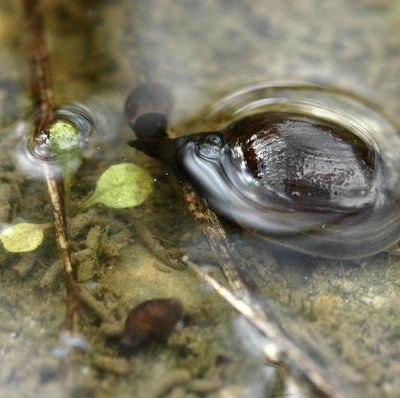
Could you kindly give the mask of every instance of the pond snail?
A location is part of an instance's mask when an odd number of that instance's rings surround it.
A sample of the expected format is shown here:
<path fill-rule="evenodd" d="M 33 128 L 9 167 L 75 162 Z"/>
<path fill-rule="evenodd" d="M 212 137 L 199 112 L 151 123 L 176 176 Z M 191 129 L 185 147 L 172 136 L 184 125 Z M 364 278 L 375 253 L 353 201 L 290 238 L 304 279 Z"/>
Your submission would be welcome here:
<path fill-rule="evenodd" d="M 119 351 L 121 356 L 128 356 L 135 353 L 140 349 L 148 345 L 154 341 L 166 341 L 175 329 L 178 323 L 183 319 L 185 312 L 182 304 L 178 299 L 172 298 L 153 299 L 142 302 L 135 307 L 129 312 L 125 321 L 124 330 L 119 343 Z"/>
<path fill-rule="evenodd" d="M 390 160 L 377 139 L 366 134 L 358 134 L 349 127 L 318 116 L 283 110 L 277 110 L 256 112 L 233 121 L 219 131 L 193 134 L 170 140 L 166 134 L 167 117 L 172 101 L 158 84 L 135 89 L 128 98 L 125 112 L 137 136 L 129 145 L 160 160 L 173 169 L 177 177 L 191 184 L 217 213 L 264 238 L 307 254 L 319 257 L 339 259 L 348 259 L 368 256 L 384 250 L 394 244 L 400 237 L 400 201 L 398 160 Z M 145 103 L 139 114 L 132 111 L 134 103 Z M 155 91 L 159 94 L 159 101 L 148 100 Z"/>

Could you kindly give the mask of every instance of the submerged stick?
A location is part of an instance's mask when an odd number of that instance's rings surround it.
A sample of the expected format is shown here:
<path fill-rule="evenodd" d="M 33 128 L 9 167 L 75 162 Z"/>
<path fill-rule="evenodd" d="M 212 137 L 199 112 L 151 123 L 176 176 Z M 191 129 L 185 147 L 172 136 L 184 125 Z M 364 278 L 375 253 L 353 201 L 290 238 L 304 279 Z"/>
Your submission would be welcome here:
<path fill-rule="evenodd" d="M 49 55 L 45 37 L 44 36 L 44 28 L 43 19 L 40 8 L 40 0 L 23 0 L 25 16 L 28 26 L 28 48 L 30 64 L 31 92 L 35 111 L 37 112 L 35 123 L 34 139 L 36 140 L 43 129 L 53 117 L 54 107 L 54 101 L 52 89 L 51 73 Z"/>
<path fill-rule="evenodd" d="M 307 380 L 309 384 L 329 396 L 340 398 L 345 396 L 341 389 L 327 373 L 323 371 L 311 357 L 294 343 L 286 333 L 276 317 L 272 308 L 268 303 L 261 305 L 254 295 L 254 282 L 250 281 L 244 276 L 242 265 L 246 266 L 245 262 L 235 251 L 218 217 L 205 200 L 199 196 L 192 186 L 183 178 L 178 177 L 188 209 L 197 226 L 206 239 L 219 264 L 221 270 L 229 284 L 230 290 L 223 287 L 202 271 L 200 267 L 193 264 L 189 267 L 198 274 L 235 308 L 241 313 L 263 334 L 273 342 L 276 347 L 273 351 L 264 351 L 267 358 L 272 362 L 276 361 L 278 351 L 280 363 L 293 372 L 300 384 L 301 380 L 300 376 Z M 160 151 L 157 140 L 173 139 L 171 132 L 167 128 L 167 116 L 171 108 L 169 98 L 165 90 L 155 83 L 146 85 L 140 85 L 130 93 L 125 105 L 125 114 L 138 139 L 129 143 L 135 148 L 140 150 L 149 155 L 168 162 L 169 149 L 167 146 L 164 152 Z"/>
<path fill-rule="evenodd" d="M 37 144 L 46 128 L 53 119 L 55 107 L 52 88 L 51 73 L 49 54 L 44 33 L 44 25 L 40 7 L 40 0 L 23 0 L 24 11 L 28 27 L 27 36 L 30 65 L 31 92 L 35 110 L 33 141 Z M 67 310 L 65 327 L 68 332 L 73 333 L 76 326 L 78 310 L 78 302 L 76 292 L 76 285 L 71 258 L 67 236 L 67 227 L 64 200 L 64 185 L 61 177 L 55 174 L 49 165 L 43 160 L 42 165 L 53 212 L 56 240 L 64 267 L 67 296 Z"/>
<path fill-rule="evenodd" d="M 276 344 L 275 349 L 264 350 L 267 359 L 274 363 L 278 358 L 282 358 L 283 354 L 302 371 L 303 375 L 319 390 L 331 397 L 342 398 L 343 394 L 327 377 L 307 354 L 300 349 L 287 337 L 270 307 L 265 303 L 261 306 L 251 293 L 249 287 L 249 282 L 243 279 L 239 271 L 239 257 L 234 256 L 234 250 L 229 242 L 225 231 L 217 216 L 204 200 L 200 198 L 191 186 L 186 183 L 181 183 L 185 201 L 199 229 L 206 238 L 217 259 L 223 273 L 232 289 L 232 291 L 222 286 L 213 278 L 207 274 L 199 267 L 192 263 L 188 263 L 189 268 L 215 289 L 220 295 L 240 313 L 246 317 L 261 333 Z"/>
<path fill-rule="evenodd" d="M 347 395 L 343 392 L 338 390 L 337 386 L 329 380 L 323 372 L 315 365 L 313 360 L 300 349 L 287 337 L 278 321 L 274 317 L 271 309 L 267 306 L 263 308 L 263 313 L 260 313 L 259 309 L 253 307 L 236 296 L 236 294 L 220 284 L 217 280 L 202 270 L 198 265 L 186 260 L 181 260 L 186 263 L 188 268 L 202 279 L 208 284 L 223 298 L 243 316 L 266 337 L 274 342 L 278 346 L 267 346 L 263 347 L 263 351 L 267 359 L 272 362 L 283 364 L 285 355 L 290 359 L 311 383 L 317 389 L 330 397 L 339 398 L 343 398 Z"/>
<path fill-rule="evenodd" d="M 259 331 L 277 345 L 274 349 L 264 350 L 267 359 L 272 362 L 285 356 L 299 369 L 312 385 L 329 396 L 337 398 L 341 398 L 345 395 L 337 387 L 315 363 L 312 359 L 294 344 L 285 334 L 279 322 L 274 315 L 272 309 L 264 302 L 262 306 L 250 291 L 253 287 L 252 282 L 245 279 L 240 272 L 240 266 L 242 261 L 230 243 L 225 230 L 218 217 L 205 200 L 198 196 L 195 190 L 185 181 L 181 181 L 181 186 L 186 204 L 200 231 L 206 239 L 219 264 L 221 270 L 231 287 L 232 291 L 222 286 L 213 278 L 204 272 L 196 265 L 187 261 L 188 267 L 215 289 L 223 298 L 250 321 Z"/>
<path fill-rule="evenodd" d="M 234 249 L 229 242 L 225 231 L 217 216 L 204 199 L 200 198 L 194 190 L 189 184 L 182 182 L 181 185 L 185 202 L 191 214 L 195 221 L 198 228 L 208 242 L 210 247 L 218 262 L 221 269 L 229 284 L 232 288 L 245 302 L 250 303 L 254 301 L 251 296 L 249 288 L 250 282 L 245 280 L 239 272 L 240 267 L 239 260 L 239 256 L 234 256 Z"/>
<path fill-rule="evenodd" d="M 136 218 L 135 213 L 132 219 L 132 224 L 138 236 L 142 242 L 153 255 L 160 261 L 169 267 L 173 269 L 180 270 L 185 269 L 181 262 L 169 254 L 163 246 L 152 234 L 144 223 L 140 222 L 139 218 Z"/>

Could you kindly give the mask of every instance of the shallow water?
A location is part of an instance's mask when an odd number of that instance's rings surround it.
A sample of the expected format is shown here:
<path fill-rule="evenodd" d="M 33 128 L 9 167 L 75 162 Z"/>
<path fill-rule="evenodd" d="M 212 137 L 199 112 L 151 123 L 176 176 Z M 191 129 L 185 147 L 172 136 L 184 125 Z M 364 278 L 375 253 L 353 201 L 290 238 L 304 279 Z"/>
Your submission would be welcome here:
<path fill-rule="evenodd" d="M 260 355 L 260 341 L 235 311 L 191 273 L 168 268 L 145 248 L 137 230 L 143 225 L 172 252 L 189 255 L 198 262 L 209 264 L 213 274 L 223 282 L 206 244 L 184 206 L 177 184 L 160 164 L 124 145 L 133 137 L 122 116 L 124 100 L 135 83 L 153 80 L 165 83 L 176 99 L 171 123 L 176 135 L 207 129 L 209 111 L 221 97 L 256 82 L 294 80 L 334 84 L 375 101 L 395 122 L 400 108 L 400 45 L 397 37 L 400 27 L 400 3 L 388 0 L 348 1 L 250 2 L 240 1 L 118 1 L 61 2 L 46 0 L 43 4 L 52 67 L 54 95 L 59 106 L 75 103 L 91 115 L 96 129 L 85 152 L 85 159 L 75 175 L 68 211 L 70 218 L 70 238 L 79 281 L 106 310 L 106 316 L 82 305 L 79 328 L 87 349 L 66 367 L 62 366 L 59 335 L 64 321 L 65 297 L 53 230 L 46 230 L 45 241 L 35 252 L 14 255 L 0 248 L 0 359 L 0 396 L 31 397 L 40 395 L 86 397 L 132 396 L 145 397 L 160 395 L 165 385 L 170 386 L 165 397 L 264 397 L 291 391 L 281 391 L 286 379 Z M 321 367 L 344 396 L 399 396 L 399 298 L 400 264 L 393 252 L 355 261 L 317 260 L 269 245 L 228 226 L 239 254 L 251 264 L 251 275 L 288 336 Z M 21 139 L 31 128 L 32 105 L 30 99 L 22 11 L 17 1 L 0 0 L 0 148 L 0 223 L 22 222 L 51 223 L 52 217 L 44 182 L 18 161 Z M 117 343 L 105 337 L 104 324 L 108 316 L 122 322 L 130 308 L 146 299 L 171 296 L 180 298 L 190 316 L 187 326 L 172 335 L 168 344 L 152 346 L 126 362 L 117 362 Z M 131 160 L 147 169 L 156 178 L 155 191 L 145 204 L 135 209 L 115 210 L 98 205 L 85 212 L 78 209 L 79 202 L 94 188 L 97 177 L 110 165 Z M 211 387 L 202 391 L 194 382 L 200 379 Z"/>

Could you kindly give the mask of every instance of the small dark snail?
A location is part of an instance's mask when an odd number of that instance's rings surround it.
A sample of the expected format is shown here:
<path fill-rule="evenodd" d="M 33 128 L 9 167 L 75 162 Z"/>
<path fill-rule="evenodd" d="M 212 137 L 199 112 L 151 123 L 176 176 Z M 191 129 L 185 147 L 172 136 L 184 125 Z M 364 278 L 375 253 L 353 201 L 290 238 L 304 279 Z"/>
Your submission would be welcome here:
<path fill-rule="evenodd" d="M 352 258 L 368 256 L 388 248 L 400 238 L 400 199 L 398 171 L 393 169 L 375 141 L 335 122 L 314 116 L 282 111 L 272 111 L 252 114 L 235 121 L 220 131 L 196 134 L 169 140 L 162 129 L 157 131 L 133 128 L 139 138 L 129 144 L 149 155 L 159 159 L 172 168 L 177 176 L 193 185 L 218 213 L 241 226 L 277 243 L 314 256 L 329 258 Z M 157 113 L 156 108 L 135 119 L 138 126 L 143 126 L 142 117 L 148 123 Z"/>
<path fill-rule="evenodd" d="M 174 330 L 178 322 L 181 321 L 184 315 L 184 310 L 180 301 L 172 298 L 166 299 L 155 299 L 142 302 L 131 310 L 126 318 L 124 330 L 120 340 L 119 349 L 120 354 L 126 356 L 133 354 L 139 349 L 147 345 L 153 341 L 167 340 L 170 335 Z"/>

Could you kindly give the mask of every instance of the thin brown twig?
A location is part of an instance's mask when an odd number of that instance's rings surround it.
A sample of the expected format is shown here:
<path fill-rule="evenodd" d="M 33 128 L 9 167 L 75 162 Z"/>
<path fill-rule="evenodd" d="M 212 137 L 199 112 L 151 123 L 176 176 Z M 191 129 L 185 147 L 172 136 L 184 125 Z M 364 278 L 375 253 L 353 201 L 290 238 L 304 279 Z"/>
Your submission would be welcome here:
<path fill-rule="evenodd" d="M 184 268 L 183 264 L 177 259 L 170 255 L 160 242 L 154 237 L 145 224 L 141 222 L 139 218 L 136 218 L 135 213 L 132 218 L 132 224 L 137 234 L 141 241 L 154 256 L 163 263 L 169 267 L 173 269 L 179 270 L 183 270 Z"/>
<path fill-rule="evenodd" d="M 205 200 L 193 188 L 180 174 L 179 179 L 185 201 L 189 211 L 196 223 L 197 227 L 206 239 L 231 289 L 226 289 L 204 273 L 195 263 L 190 268 L 199 275 L 235 308 L 240 312 L 262 333 L 271 340 L 276 348 L 272 352 L 264 350 L 267 358 L 273 362 L 279 359 L 283 369 L 290 369 L 299 384 L 306 384 L 332 397 L 345 397 L 343 390 L 335 378 L 323 370 L 307 351 L 295 343 L 291 337 L 285 331 L 280 320 L 276 317 L 274 309 L 269 303 L 261 304 L 254 294 L 256 291 L 255 284 L 244 272 L 249 269 L 247 262 L 237 254 L 217 216 Z M 157 144 L 152 139 L 161 137 L 166 131 L 169 138 L 173 139 L 173 134 L 171 130 L 167 130 L 167 116 L 171 110 L 170 101 L 164 101 L 169 97 L 161 86 L 153 83 L 146 85 L 139 85 L 130 94 L 125 105 L 125 114 L 138 139 L 131 144 L 136 148 L 151 156 L 168 161 L 168 149 L 163 153 L 151 149 L 151 143 Z M 146 245 L 154 246 L 153 239 L 146 239 Z M 157 249 L 162 257 L 164 248 L 156 245 Z M 142 146 L 149 137 L 150 141 Z M 277 358 L 278 351 L 281 355 Z"/>
<path fill-rule="evenodd" d="M 25 15 L 28 26 L 28 47 L 30 63 L 31 91 L 35 109 L 38 112 L 36 116 L 36 128 L 34 134 L 36 140 L 42 129 L 52 118 L 54 110 L 54 100 L 52 90 L 52 84 L 49 54 L 44 33 L 44 28 L 43 19 L 40 8 L 40 0 L 23 0 Z"/>
<path fill-rule="evenodd" d="M 342 398 L 346 396 L 343 392 L 338 389 L 314 363 L 312 359 L 301 350 L 286 336 L 278 322 L 274 318 L 272 312 L 266 316 L 264 314 L 272 311 L 267 306 L 261 314 L 258 308 L 246 303 L 208 274 L 195 264 L 186 260 L 182 260 L 186 262 L 188 268 L 202 279 L 208 284 L 213 287 L 215 291 L 240 313 L 265 336 L 276 344 L 276 346 L 267 346 L 263 347 L 264 353 L 267 359 L 274 363 L 278 362 L 282 363 L 282 354 L 286 354 L 291 361 L 296 364 L 303 373 L 311 382 L 315 386 L 322 392 L 326 394 L 330 397 L 338 398 Z"/>
<path fill-rule="evenodd" d="M 35 118 L 35 127 L 33 135 L 34 142 L 38 140 L 41 134 L 48 125 L 53 119 L 55 106 L 53 97 L 51 73 L 49 54 L 44 33 L 44 25 L 40 7 L 40 0 L 23 0 L 26 22 L 27 20 L 27 36 L 30 65 L 31 91 L 33 101 L 36 113 Z M 54 173 L 49 165 L 43 160 L 42 165 L 53 212 L 56 240 L 63 263 L 65 272 L 65 279 L 67 295 L 67 310 L 65 327 L 68 332 L 73 333 L 76 327 L 78 310 L 78 301 L 76 291 L 76 285 L 69 247 L 67 236 L 67 227 L 64 202 L 64 185 L 62 179 Z"/>
<path fill-rule="evenodd" d="M 199 197 L 192 187 L 188 184 L 183 182 L 181 185 L 185 202 L 192 216 L 195 220 L 198 228 L 206 238 L 212 251 L 217 259 L 221 269 L 228 282 L 234 291 L 241 296 L 242 299 L 249 303 L 253 301 L 249 290 L 249 281 L 245 281 L 239 272 L 240 266 L 238 260 L 239 256 L 233 257 L 234 250 L 228 240 L 225 230 L 214 212 L 208 205 L 205 200 Z"/>
<path fill-rule="evenodd" d="M 224 228 L 215 213 L 204 199 L 202 199 L 188 183 L 182 181 L 181 186 L 186 204 L 199 229 L 208 241 L 209 245 L 217 260 L 221 269 L 233 292 L 220 285 L 211 277 L 203 272 L 199 267 L 192 263 L 189 267 L 200 276 L 234 307 L 241 313 L 259 330 L 276 345 L 288 361 L 296 366 L 310 383 L 320 391 L 331 397 L 340 398 L 346 396 L 338 388 L 336 384 L 314 362 L 310 357 L 299 348 L 286 336 L 279 322 L 274 315 L 274 311 L 264 302 L 262 306 L 250 292 L 254 287 L 252 283 L 243 277 L 240 272 L 242 261 L 230 243 Z M 272 362 L 276 361 L 276 352 L 265 351 L 266 357 Z"/>

